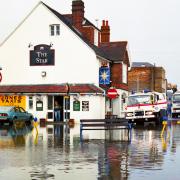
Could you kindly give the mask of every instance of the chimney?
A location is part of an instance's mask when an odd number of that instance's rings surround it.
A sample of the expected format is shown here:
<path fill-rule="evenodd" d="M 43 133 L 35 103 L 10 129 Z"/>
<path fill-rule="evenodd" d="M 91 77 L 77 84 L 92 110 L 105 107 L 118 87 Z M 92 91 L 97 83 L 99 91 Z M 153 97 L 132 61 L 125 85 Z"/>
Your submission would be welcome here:
<path fill-rule="evenodd" d="M 81 0 L 73 0 L 72 3 L 72 22 L 75 27 L 80 30 L 82 29 L 82 25 L 84 18 L 84 2 Z"/>
<path fill-rule="evenodd" d="M 110 28 L 108 24 L 108 21 L 103 20 L 102 22 L 101 31 L 101 43 L 110 42 Z"/>

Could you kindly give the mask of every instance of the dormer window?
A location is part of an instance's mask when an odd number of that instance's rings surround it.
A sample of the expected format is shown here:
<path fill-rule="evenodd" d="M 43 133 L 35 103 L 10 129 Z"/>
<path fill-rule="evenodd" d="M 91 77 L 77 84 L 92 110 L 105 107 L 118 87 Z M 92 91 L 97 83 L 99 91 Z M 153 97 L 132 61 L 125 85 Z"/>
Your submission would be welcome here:
<path fill-rule="evenodd" d="M 58 24 L 54 24 L 50 25 L 50 35 L 53 36 L 59 36 L 60 34 L 60 25 Z"/>

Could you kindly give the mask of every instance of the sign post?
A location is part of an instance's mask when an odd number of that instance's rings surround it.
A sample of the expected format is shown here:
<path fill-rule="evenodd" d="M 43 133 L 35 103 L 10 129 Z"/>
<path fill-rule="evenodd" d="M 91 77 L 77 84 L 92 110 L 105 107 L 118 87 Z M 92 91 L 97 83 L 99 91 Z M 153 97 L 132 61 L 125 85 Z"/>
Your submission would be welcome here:
<path fill-rule="evenodd" d="M 112 100 L 118 97 L 119 96 L 117 90 L 114 88 L 110 88 L 109 90 L 108 88 L 107 95 L 107 96 L 110 100 L 110 104 L 109 108 L 112 109 L 112 113 L 113 115 L 113 111 Z"/>
<path fill-rule="evenodd" d="M 110 88 L 107 92 L 107 97 L 110 99 L 114 99 L 118 97 L 119 96 L 117 90 L 114 88 Z"/>

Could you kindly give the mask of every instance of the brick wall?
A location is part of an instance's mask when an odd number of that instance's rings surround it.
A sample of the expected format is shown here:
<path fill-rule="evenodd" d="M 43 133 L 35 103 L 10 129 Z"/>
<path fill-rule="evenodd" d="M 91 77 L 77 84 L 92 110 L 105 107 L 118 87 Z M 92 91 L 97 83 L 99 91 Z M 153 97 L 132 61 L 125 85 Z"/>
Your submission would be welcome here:
<path fill-rule="evenodd" d="M 82 32 L 84 36 L 90 43 L 94 44 L 94 28 L 92 27 L 83 27 L 82 30 Z"/>
<path fill-rule="evenodd" d="M 141 91 L 147 89 L 152 91 L 165 92 L 166 88 L 166 84 L 165 73 L 164 69 L 161 67 L 132 67 L 128 74 L 128 83 L 129 91 L 133 91 L 131 90 L 138 91 L 138 90 Z"/>
<path fill-rule="evenodd" d="M 111 86 L 116 87 L 114 88 L 128 90 L 128 84 L 126 84 L 122 83 L 122 64 L 120 63 L 114 63 L 113 65 L 112 63 L 111 70 L 111 79 L 112 83 L 111 81 Z"/>

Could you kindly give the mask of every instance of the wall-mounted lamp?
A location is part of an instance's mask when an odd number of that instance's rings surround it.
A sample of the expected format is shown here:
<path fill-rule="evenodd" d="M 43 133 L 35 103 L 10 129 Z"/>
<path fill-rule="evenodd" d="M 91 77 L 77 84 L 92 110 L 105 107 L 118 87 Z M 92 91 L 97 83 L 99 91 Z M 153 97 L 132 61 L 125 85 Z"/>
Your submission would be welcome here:
<path fill-rule="evenodd" d="M 51 41 L 49 46 L 52 47 L 53 45 L 53 43 Z"/>
<path fill-rule="evenodd" d="M 42 71 L 41 74 L 42 77 L 46 77 L 46 72 L 44 71 Z"/>
<path fill-rule="evenodd" d="M 32 47 L 34 45 L 30 43 L 29 42 L 28 48 Z"/>

